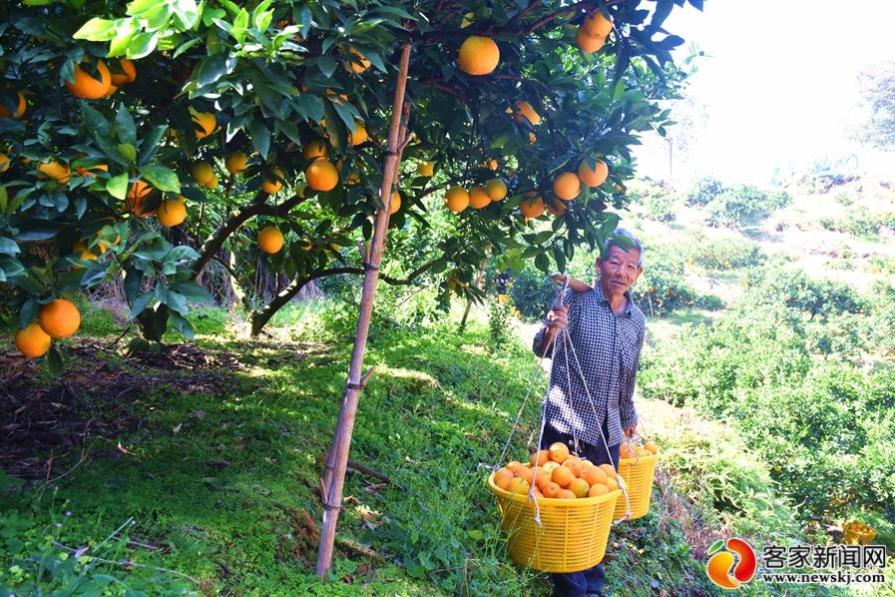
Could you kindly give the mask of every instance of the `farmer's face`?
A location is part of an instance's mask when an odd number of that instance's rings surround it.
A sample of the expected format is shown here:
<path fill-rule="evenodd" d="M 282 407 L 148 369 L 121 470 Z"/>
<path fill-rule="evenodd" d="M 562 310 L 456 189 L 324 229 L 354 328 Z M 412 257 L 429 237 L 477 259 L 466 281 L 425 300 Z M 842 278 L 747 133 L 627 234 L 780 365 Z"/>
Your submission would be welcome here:
<path fill-rule="evenodd" d="M 597 258 L 597 266 L 604 288 L 612 294 L 619 295 L 627 291 L 636 281 L 643 270 L 639 263 L 642 254 L 635 249 L 625 250 L 620 247 L 612 246 L 606 259 Z"/>

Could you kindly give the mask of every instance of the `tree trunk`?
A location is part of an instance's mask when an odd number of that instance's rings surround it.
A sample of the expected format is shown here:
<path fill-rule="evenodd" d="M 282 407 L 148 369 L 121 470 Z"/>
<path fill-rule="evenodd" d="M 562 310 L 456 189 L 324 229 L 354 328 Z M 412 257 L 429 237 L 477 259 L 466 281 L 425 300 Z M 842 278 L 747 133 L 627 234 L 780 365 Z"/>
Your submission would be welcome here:
<path fill-rule="evenodd" d="M 316 571 L 319 576 L 324 577 L 331 567 L 336 528 L 342 500 L 342 495 L 349 450 L 362 382 L 361 373 L 378 277 L 385 236 L 388 224 L 392 185 L 397 173 L 399 141 L 411 47 L 410 43 L 405 43 L 402 50 L 394 95 L 388 139 L 388 146 L 383 168 L 383 177 L 379 193 L 380 199 L 384 207 L 377 212 L 370 254 L 366 256 L 365 272 L 355 341 L 338 424 L 331 453 L 333 466 L 331 481 L 325 487 L 323 523 Z"/>

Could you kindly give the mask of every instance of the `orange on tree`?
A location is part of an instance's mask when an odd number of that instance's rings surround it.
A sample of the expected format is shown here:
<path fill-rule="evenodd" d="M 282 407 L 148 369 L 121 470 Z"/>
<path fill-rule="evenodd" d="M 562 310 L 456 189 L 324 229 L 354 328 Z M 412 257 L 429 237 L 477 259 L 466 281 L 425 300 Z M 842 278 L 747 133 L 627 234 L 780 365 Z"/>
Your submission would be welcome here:
<path fill-rule="evenodd" d="M 507 185 L 500 179 L 496 178 L 488 181 L 485 186 L 485 190 L 489 197 L 493 201 L 499 201 L 505 198 L 508 192 Z"/>
<path fill-rule="evenodd" d="M 583 27 L 579 27 L 576 34 L 576 42 L 579 48 L 584 52 L 590 54 L 597 52 L 605 45 L 605 38 L 603 37 L 590 35 Z"/>
<path fill-rule="evenodd" d="M 463 188 L 455 185 L 446 191 L 444 200 L 447 208 L 455 213 L 463 212 L 469 205 L 470 200 L 469 193 Z"/>
<path fill-rule="evenodd" d="M 357 146 L 362 144 L 370 139 L 370 138 L 364 125 L 362 122 L 356 122 L 354 130 L 350 131 L 350 140 L 352 147 Z"/>
<path fill-rule="evenodd" d="M 285 177 L 284 171 L 278 167 L 273 167 L 270 172 L 275 176 L 270 178 L 266 178 L 262 183 L 261 190 L 269 194 L 274 194 L 280 191 L 283 186 L 283 180 Z"/>
<path fill-rule="evenodd" d="M 581 26 L 589 35 L 606 38 L 612 30 L 613 26 L 611 20 L 607 19 L 599 9 L 590 13 L 584 20 Z"/>
<path fill-rule="evenodd" d="M 207 185 L 208 183 L 215 175 L 212 164 L 206 161 L 201 160 L 193 163 L 190 168 L 190 173 L 193 179 L 200 185 Z"/>
<path fill-rule="evenodd" d="M 349 59 L 347 65 L 348 69 L 352 72 L 359 74 L 364 72 L 371 66 L 371 62 L 360 52 L 354 48 L 349 48 Z"/>
<path fill-rule="evenodd" d="M 469 207 L 477 209 L 482 209 L 491 203 L 491 199 L 484 187 L 476 186 L 469 190 Z"/>
<path fill-rule="evenodd" d="M 498 160 L 494 158 L 491 158 L 486 160 L 482 163 L 482 167 L 490 170 L 495 172 L 499 168 L 499 164 Z"/>
<path fill-rule="evenodd" d="M 233 175 L 239 174 L 247 168 L 248 158 L 245 153 L 239 151 L 230 153 L 226 158 L 225 163 L 226 169 Z"/>
<path fill-rule="evenodd" d="M 307 160 L 311 160 L 323 157 L 323 158 L 328 157 L 328 148 L 326 142 L 322 139 L 316 139 L 311 141 L 303 148 L 302 155 Z"/>
<path fill-rule="evenodd" d="M 58 183 L 64 185 L 68 183 L 70 179 L 71 171 L 70 166 L 54 159 L 39 164 L 36 168 L 39 173 L 44 177 L 53 179 Z"/>
<path fill-rule="evenodd" d="M 285 241 L 283 234 L 278 227 L 270 225 L 263 228 L 258 235 L 258 240 L 259 248 L 264 252 L 268 254 L 276 254 L 283 248 Z"/>
<path fill-rule="evenodd" d="M 4 153 L 0 153 L 0 173 L 5 173 L 9 169 L 10 165 L 10 161 L 8 156 Z"/>
<path fill-rule="evenodd" d="M 207 112 L 200 112 L 190 106 L 191 118 L 195 126 L 195 137 L 198 139 L 203 139 L 213 134 L 217 128 L 217 119 L 215 114 Z"/>
<path fill-rule="evenodd" d="M 98 99 L 104 97 L 109 93 L 112 83 L 111 74 L 107 66 L 103 60 L 96 61 L 96 69 L 99 79 L 96 78 L 87 72 L 79 65 L 75 65 L 74 70 L 74 80 L 65 82 L 66 87 L 74 96 L 84 99 Z"/>
<path fill-rule="evenodd" d="M 524 199 L 519 206 L 521 212 L 525 220 L 536 218 L 542 215 L 546 209 L 543 199 L 535 194 Z"/>
<path fill-rule="evenodd" d="M 420 176 L 431 177 L 434 173 L 434 162 L 425 161 L 420 163 L 417 167 L 417 171 Z"/>
<path fill-rule="evenodd" d="M 499 48 L 495 41 L 488 37 L 472 35 L 468 37 L 461 45 L 457 62 L 460 69 L 470 75 L 478 76 L 487 75 L 494 71 L 499 64 L 500 56 Z"/>
<path fill-rule="evenodd" d="M 596 160 L 593 168 L 590 168 L 586 160 L 582 160 L 578 167 L 578 176 L 581 181 L 589 187 L 593 188 L 602 185 L 606 180 L 609 173 L 608 166 L 603 160 Z"/>
<path fill-rule="evenodd" d="M 400 210 L 401 204 L 401 196 L 399 192 L 396 191 L 392 193 L 389 206 L 389 214 L 392 215 L 396 213 Z"/>
<path fill-rule="evenodd" d="M 559 217 L 563 216 L 567 211 L 568 207 L 566 202 L 559 200 L 550 200 L 546 205 L 547 211 L 553 215 Z"/>
<path fill-rule="evenodd" d="M 215 189 L 218 185 L 219 180 L 217 174 L 213 174 L 204 184 L 205 187 L 209 189 Z"/>
<path fill-rule="evenodd" d="M 156 217 L 160 224 L 167 227 L 171 227 L 179 225 L 186 219 L 187 211 L 184 200 L 166 199 L 161 204 L 156 212 Z"/>
<path fill-rule="evenodd" d="M 24 115 L 27 109 L 27 103 L 25 95 L 22 91 L 16 91 L 16 106 L 12 112 L 7 107 L 1 100 L 0 103 L 0 117 L 17 119 Z"/>
<path fill-rule="evenodd" d="M 76 241 L 72 247 L 72 251 L 77 254 L 78 258 L 84 261 L 98 261 L 98 256 L 89 250 L 89 249 L 84 241 Z"/>
<path fill-rule="evenodd" d="M 135 81 L 137 76 L 136 66 L 132 60 L 126 58 L 122 58 L 116 63 L 112 63 L 110 69 L 112 85 L 118 87 Z"/>
<path fill-rule="evenodd" d="M 79 176 L 83 177 L 96 178 L 94 171 L 101 171 L 108 172 L 109 168 L 107 164 L 99 164 L 87 167 L 81 166 L 76 166 L 75 170 Z"/>
<path fill-rule="evenodd" d="M 580 180 L 576 174 L 572 172 L 563 172 L 554 178 L 553 185 L 553 191 L 556 196 L 563 200 L 568 201 L 577 197 L 580 193 Z"/>
<path fill-rule="evenodd" d="M 64 339 L 74 334 L 80 326 L 81 320 L 80 314 L 76 306 L 66 299 L 55 299 L 40 308 L 38 314 L 38 322 L 43 331 L 53 338 L 58 339 Z"/>
<path fill-rule="evenodd" d="M 44 356 L 50 349 L 52 341 L 51 336 L 46 333 L 38 323 L 32 323 L 17 332 L 14 338 L 15 344 L 18 349 L 26 358 L 33 359 Z"/>
<path fill-rule="evenodd" d="M 139 179 L 132 182 L 126 197 L 126 202 L 127 210 L 139 217 L 147 217 L 153 214 L 155 210 L 144 208 L 143 201 L 153 192 L 153 188 L 145 182 Z"/>
<path fill-rule="evenodd" d="M 324 158 L 317 158 L 306 168 L 305 173 L 307 184 L 312 190 L 325 192 L 334 189 L 337 185 L 339 181 L 339 176 L 338 169 L 330 162 Z"/>
<path fill-rule="evenodd" d="M 516 113 L 524 117 L 533 125 L 538 125 L 541 121 L 541 116 L 537 113 L 529 102 L 521 100 L 516 103 Z"/>

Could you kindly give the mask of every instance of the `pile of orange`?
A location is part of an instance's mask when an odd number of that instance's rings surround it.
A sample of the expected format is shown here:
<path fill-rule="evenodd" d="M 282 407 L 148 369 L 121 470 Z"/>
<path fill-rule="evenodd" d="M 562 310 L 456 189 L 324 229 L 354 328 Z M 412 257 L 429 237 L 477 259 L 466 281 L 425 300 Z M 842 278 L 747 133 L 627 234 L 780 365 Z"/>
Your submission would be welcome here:
<path fill-rule="evenodd" d="M 500 488 L 513 493 L 528 494 L 533 484 L 535 498 L 571 499 L 600 496 L 618 489 L 618 476 L 611 464 L 595 465 L 588 460 L 572 455 L 565 444 L 557 442 L 552 444 L 545 450 L 540 450 L 532 454 L 527 465 L 514 460 L 498 470 L 494 476 L 494 483 Z"/>
<path fill-rule="evenodd" d="M 635 459 L 641 457 L 646 457 L 658 454 L 658 448 L 654 441 L 648 440 L 641 445 L 639 445 L 633 441 L 629 440 L 625 440 L 620 444 L 619 455 L 619 459 Z"/>

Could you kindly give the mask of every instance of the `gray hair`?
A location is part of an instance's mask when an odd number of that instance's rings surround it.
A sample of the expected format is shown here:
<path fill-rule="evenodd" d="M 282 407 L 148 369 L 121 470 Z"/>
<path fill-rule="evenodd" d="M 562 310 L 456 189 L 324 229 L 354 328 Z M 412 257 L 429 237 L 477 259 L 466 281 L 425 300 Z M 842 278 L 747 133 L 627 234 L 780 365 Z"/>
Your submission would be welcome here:
<path fill-rule="evenodd" d="M 638 266 L 642 266 L 643 262 L 644 250 L 641 241 L 630 232 L 622 228 L 618 228 L 605 240 L 601 253 L 601 258 L 606 259 L 612 246 L 615 246 L 625 251 L 633 249 L 639 252 L 640 256 L 638 262 Z"/>

